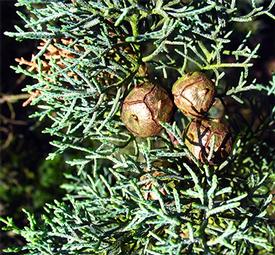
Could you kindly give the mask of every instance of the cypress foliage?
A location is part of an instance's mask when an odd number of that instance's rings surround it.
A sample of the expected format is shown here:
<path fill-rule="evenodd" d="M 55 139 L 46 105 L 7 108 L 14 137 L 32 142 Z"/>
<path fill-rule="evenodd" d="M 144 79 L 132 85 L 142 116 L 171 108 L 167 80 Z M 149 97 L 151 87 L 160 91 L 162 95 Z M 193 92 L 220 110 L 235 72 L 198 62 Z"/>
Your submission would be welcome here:
<path fill-rule="evenodd" d="M 46 254 L 193 254 L 273 254 L 274 228 L 272 224 L 272 184 L 274 180 L 275 156 L 274 145 L 269 139 L 274 133 L 274 111 L 275 77 L 267 84 L 257 82 L 253 64 L 259 56 L 258 51 L 261 46 L 253 41 L 258 31 L 249 31 L 249 24 L 264 17 L 275 19 L 273 14 L 275 1 L 195 0 L 147 0 L 18 0 L 17 6 L 27 9 L 18 13 L 26 23 L 24 28 L 15 27 L 16 31 L 5 33 L 20 40 L 30 39 L 38 41 L 38 47 L 30 61 L 19 59 L 15 71 L 32 77 L 34 82 L 23 90 L 32 94 L 27 103 L 37 104 L 37 111 L 32 115 L 40 121 L 48 117 L 53 123 L 44 131 L 52 135 L 52 145 L 57 149 L 48 156 L 49 160 L 67 151 L 76 156 L 66 162 L 77 170 L 75 175 L 67 176 L 71 183 L 62 186 L 68 191 L 63 200 L 45 206 L 45 212 L 39 219 L 27 212 L 29 225 L 20 230 L 11 219 L 1 219 L 7 230 L 12 230 L 26 239 L 26 246 L 8 249 L 19 254 L 39 255 Z M 130 133 L 119 118 L 123 101 L 132 88 L 146 81 L 154 82 L 170 92 L 175 81 L 187 72 L 202 71 L 215 82 L 217 95 L 225 104 L 224 121 L 230 125 L 234 141 L 233 151 L 225 161 L 218 165 L 203 164 L 191 155 L 184 142 L 185 137 L 184 130 L 190 120 L 176 108 L 170 123 L 161 123 L 163 130 L 157 137 L 139 138 Z M 212 153 L 216 141 L 211 143 Z"/>

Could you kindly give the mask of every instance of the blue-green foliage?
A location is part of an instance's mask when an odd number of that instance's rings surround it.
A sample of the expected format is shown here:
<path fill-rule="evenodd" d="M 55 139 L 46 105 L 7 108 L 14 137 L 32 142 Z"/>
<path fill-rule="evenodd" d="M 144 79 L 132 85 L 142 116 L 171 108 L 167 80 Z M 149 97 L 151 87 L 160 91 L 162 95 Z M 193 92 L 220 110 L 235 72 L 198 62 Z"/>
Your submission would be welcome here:
<path fill-rule="evenodd" d="M 149 74 L 149 78 L 169 90 L 177 78 L 189 71 L 202 70 L 214 79 L 219 94 L 244 103 L 244 91 L 267 90 L 269 94 L 274 94 L 274 81 L 270 86 L 257 84 L 251 71 L 260 44 L 250 48 L 249 40 L 254 34 L 248 31 L 241 39 L 242 33 L 236 30 L 236 24 L 250 22 L 257 17 L 264 15 L 274 18 L 272 11 L 275 1 L 228 1 L 206 0 L 183 1 L 179 0 L 111 0 L 39 1 L 19 0 L 18 5 L 27 7 L 31 15 L 20 14 L 26 23 L 24 30 L 16 27 L 17 32 L 5 34 L 21 39 L 45 40 L 45 44 L 33 58 L 39 68 L 31 71 L 20 66 L 15 67 L 16 71 L 34 78 L 35 83 L 24 88 L 28 92 L 39 90 L 41 94 L 31 102 L 39 107 L 34 116 L 42 119 L 46 117 L 52 119 L 52 125 L 44 131 L 53 135 L 53 145 L 58 149 L 50 155 L 50 159 L 66 150 L 75 151 L 77 156 L 68 160 L 69 164 L 77 168 L 78 172 L 65 187 L 68 193 L 62 202 L 47 205 L 45 214 L 40 221 L 29 215 L 30 226 L 19 230 L 10 219 L 4 220 L 8 229 L 12 229 L 27 240 L 26 246 L 17 249 L 30 255 L 41 254 L 250 254 L 272 254 L 272 240 L 274 236 L 267 209 L 271 202 L 270 187 L 274 165 L 274 149 L 262 139 L 266 131 L 274 132 L 272 114 L 268 112 L 256 131 L 243 126 L 244 132 L 235 133 L 235 145 L 232 155 L 220 166 L 202 165 L 191 157 L 183 142 L 182 131 L 188 120 L 176 111 L 173 124 L 162 123 L 164 130 L 160 137 L 144 139 L 135 138 L 126 130 L 120 119 L 120 109 L 123 99 L 134 85 L 142 81 L 141 69 L 145 64 Z M 69 52 L 73 57 L 61 57 L 62 66 L 53 57 L 50 61 L 50 72 L 43 71 L 44 54 L 51 45 Z M 64 38 L 72 40 L 69 45 L 62 43 Z M 168 134 L 172 134 L 177 142 L 172 143 Z M 230 121 L 231 117 L 229 113 L 226 117 Z"/>

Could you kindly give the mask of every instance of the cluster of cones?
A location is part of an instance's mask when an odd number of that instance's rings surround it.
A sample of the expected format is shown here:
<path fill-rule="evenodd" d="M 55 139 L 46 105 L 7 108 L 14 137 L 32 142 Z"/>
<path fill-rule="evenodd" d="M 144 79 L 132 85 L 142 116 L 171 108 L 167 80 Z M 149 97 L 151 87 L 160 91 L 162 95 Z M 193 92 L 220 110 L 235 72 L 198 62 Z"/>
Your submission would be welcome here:
<path fill-rule="evenodd" d="M 228 126 L 222 122 L 224 110 L 221 100 L 215 97 L 216 93 L 214 83 L 204 74 L 200 72 L 194 72 L 185 75 L 176 81 L 172 88 L 172 93 L 175 99 L 172 101 L 167 92 L 162 88 L 149 82 L 146 82 L 135 87 L 126 97 L 122 105 L 121 118 L 128 130 L 136 136 L 143 137 L 155 136 L 159 134 L 162 128 L 160 122 L 169 122 L 172 116 L 174 104 L 185 115 L 191 118 L 191 122 L 187 126 L 184 132 L 185 143 L 189 150 L 195 158 L 203 163 L 215 164 L 219 164 L 228 156 L 232 149 L 232 137 Z"/>

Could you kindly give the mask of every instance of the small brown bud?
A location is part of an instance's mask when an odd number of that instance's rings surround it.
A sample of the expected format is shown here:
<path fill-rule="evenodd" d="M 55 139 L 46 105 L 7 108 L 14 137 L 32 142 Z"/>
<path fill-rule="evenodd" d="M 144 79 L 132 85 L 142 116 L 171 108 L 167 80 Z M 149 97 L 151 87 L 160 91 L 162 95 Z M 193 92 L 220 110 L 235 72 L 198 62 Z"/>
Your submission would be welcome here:
<path fill-rule="evenodd" d="M 162 127 L 159 122 L 165 122 L 169 121 L 172 113 L 173 105 L 172 101 L 169 97 L 167 92 L 162 88 L 158 86 L 148 82 L 134 88 L 128 95 L 125 99 L 122 107 L 121 118 L 128 130 L 136 136 L 143 137 L 155 136 L 161 131 Z"/>
<path fill-rule="evenodd" d="M 232 137 L 228 127 L 225 124 L 218 122 L 203 120 L 196 119 L 191 122 L 187 128 L 186 134 L 185 143 L 189 150 L 194 156 L 197 159 L 204 163 L 207 162 L 212 165 L 221 163 L 230 153 L 232 149 Z M 213 152 L 211 158 L 209 158 L 211 147 L 212 142 L 214 142 Z"/>
<path fill-rule="evenodd" d="M 153 192 L 153 187 L 155 187 L 159 191 L 161 195 L 166 196 L 167 194 L 167 193 L 163 187 L 158 185 L 155 179 L 153 178 L 158 178 L 166 175 L 165 174 L 165 173 L 157 171 L 153 171 L 155 172 L 146 175 L 142 175 L 140 178 L 140 180 L 142 183 L 142 193 L 145 200 L 158 200 L 159 198 L 158 194 L 154 191 Z"/>
<path fill-rule="evenodd" d="M 199 118 L 204 116 L 211 106 L 213 102 L 215 94 L 215 87 L 212 81 L 208 79 L 206 75 L 202 73 L 198 72 L 190 73 L 185 75 L 181 78 L 173 85 L 172 92 L 174 96 L 174 102 L 176 105 L 186 116 Z"/>

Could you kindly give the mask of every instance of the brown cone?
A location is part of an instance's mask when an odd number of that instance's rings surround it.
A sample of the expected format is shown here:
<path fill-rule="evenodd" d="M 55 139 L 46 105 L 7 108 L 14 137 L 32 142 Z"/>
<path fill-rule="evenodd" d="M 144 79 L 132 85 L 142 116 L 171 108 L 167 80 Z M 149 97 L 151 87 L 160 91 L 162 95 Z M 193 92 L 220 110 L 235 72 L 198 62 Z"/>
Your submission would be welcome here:
<path fill-rule="evenodd" d="M 159 122 L 166 122 L 170 119 L 172 112 L 173 104 L 166 91 L 162 88 L 158 86 L 148 82 L 134 88 L 128 95 L 125 99 L 122 107 L 121 118 L 128 130 L 136 136 L 143 137 L 148 137 L 158 135 L 162 128 Z"/>
<path fill-rule="evenodd" d="M 202 73 L 198 72 L 190 73 L 185 75 L 181 78 L 173 85 L 172 92 L 174 96 L 174 102 L 179 109 L 187 116 L 195 118 L 200 118 L 204 116 L 211 106 L 213 102 L 215 94 L 215 87 L 212 81 L 208 79 L 206 75 Z"/>
<path fill-rule="evenodd" d="M 196 119 L 191 122 L 187 128 L 186 133 L 185 143 L 191 153 L 193 154 L 195 158 L 204 163 L 207 162 L 212 165 L 222 163 L 230 153 L 232 149 L 232 137 L 228 127 L 225 124 L 218 122 L 203 120 Z M 211 146 L 211 142 L 214 137 L 214 148 L 212 156 L 208 161 L 208 159 L 210 152 Z"/>

